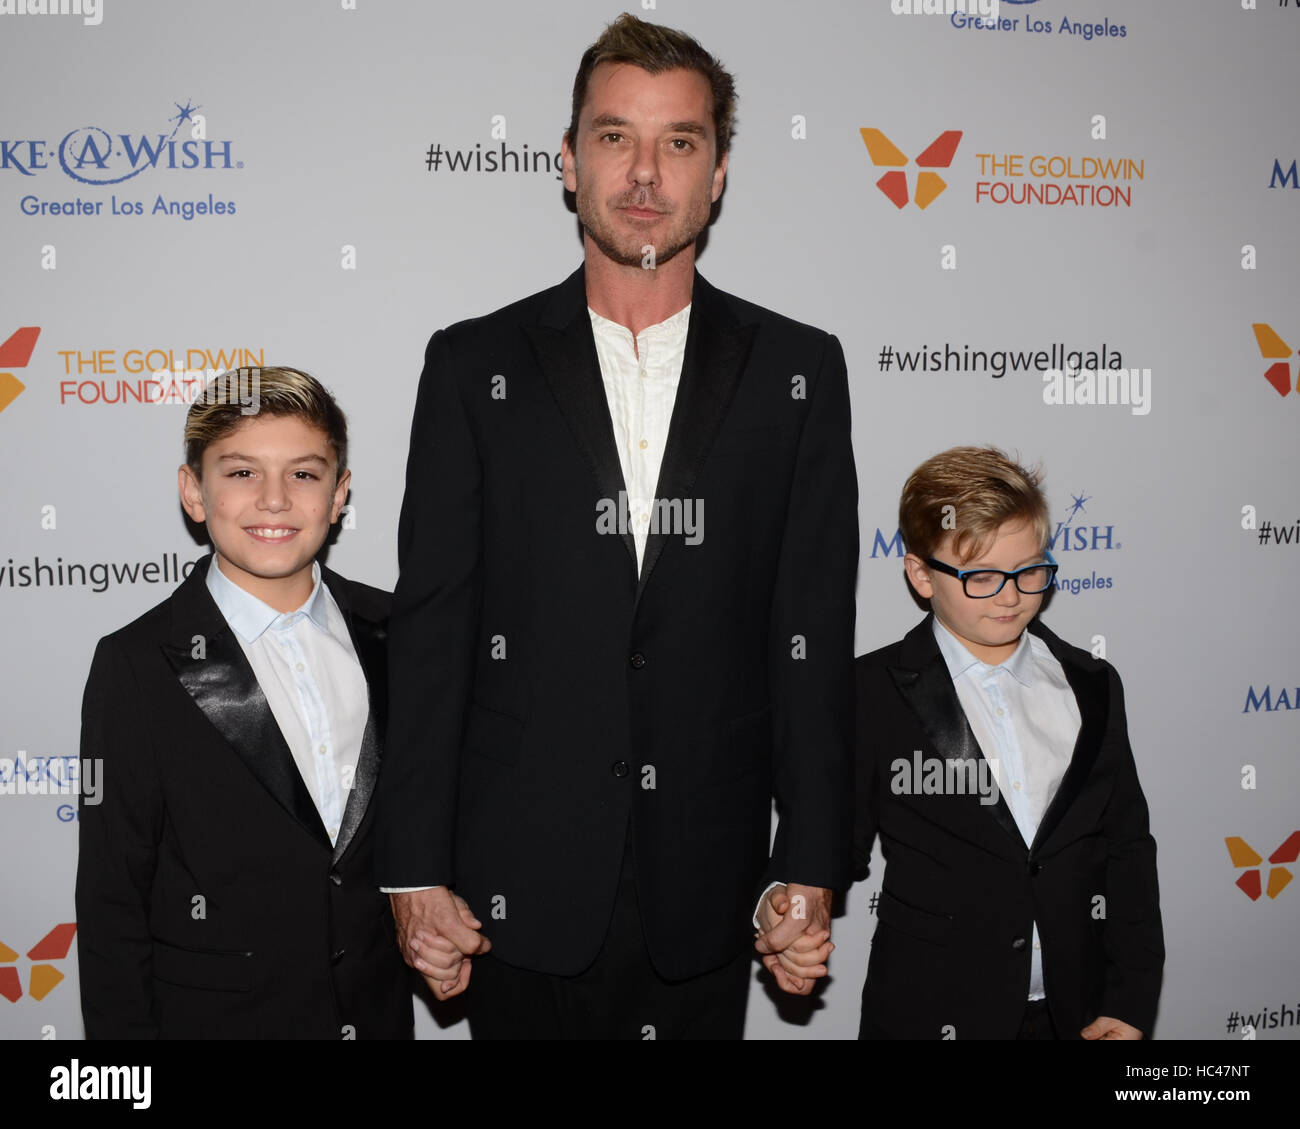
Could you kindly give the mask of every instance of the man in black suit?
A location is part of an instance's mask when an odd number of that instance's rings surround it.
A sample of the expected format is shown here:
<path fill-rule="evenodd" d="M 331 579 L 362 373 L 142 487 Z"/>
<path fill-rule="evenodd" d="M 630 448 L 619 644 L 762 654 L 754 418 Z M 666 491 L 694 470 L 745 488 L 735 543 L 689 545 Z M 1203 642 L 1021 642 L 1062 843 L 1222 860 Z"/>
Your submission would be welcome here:
<path fill-rule="evenodd" d="M 1122 684 L 1112 665 L 1064 642 L 1034 619 L 1057 569 L 1047 548 L 1047 507 L 1036 476 L 992 449 L 954 448 L 926 461 L 910 476 L 899 508 L 907 577 L 933 611 L 900 641 L 857 659 L 858 816 L 855 837 L 857 876 L 865 878 L 877 832 L 886 862 L 863 1000 L 861 1038 L 1135 1039 L 1151 1032 L 1160 988 L 1164 953 L 1153 836 L 1127 733 Z"/>
<path fill-rule="evenodd" d="M 846 883 L 850 850 L 853 592 L 857 558 L 856 490 L 844 356 L 835 338 L 714 289 L 694 271 L 695 244 L 724 185 L 734 103 L 732 79 L 690 36 L 623 16 L 583 56 L 563 145 L 564 175 L 584 229 L 585 265 L 560 284 L 488 316 L 435 333 L 428 347 L 412 428 L 390 649 L 393 688 L 389 750 L 380 787 L 379 882 L 392 893 L 403 952 L 441 998 L 465 990 L 475 1037 L 739 1037 L 743 1031 L 756 903 L 762 897 L 760 950 L 782 989 L 806 994 L 827 969 L 831 890 Z M 769 859 L 772 794 L 781 818 Z"/>
<path fill-rule="evenodd" d="M 167 600 L 98 644 L 84 697 L 81 756 L 103 762 L 101 802 L 82 802 L 76 896 L 82 1008 L 87 1038 L 410 1038 L 413 1026 L 410 975 L 394 950 L 394 928 L 387 900 L 374 888 L 373 804 L 386 708 L 386 633 L 390 596 L 321 568 L 314 560 L 347 496 L 346 421 L 328 393 L 309 375 L 290 369 L 262 369 L 220 376 L 186 418 L 187 464 L 180 469 L 181 500 L 193 520 L 207 524 L 214 548 Z M 245 416 L 233 389 L 254 381 L 259 411 Z"/>

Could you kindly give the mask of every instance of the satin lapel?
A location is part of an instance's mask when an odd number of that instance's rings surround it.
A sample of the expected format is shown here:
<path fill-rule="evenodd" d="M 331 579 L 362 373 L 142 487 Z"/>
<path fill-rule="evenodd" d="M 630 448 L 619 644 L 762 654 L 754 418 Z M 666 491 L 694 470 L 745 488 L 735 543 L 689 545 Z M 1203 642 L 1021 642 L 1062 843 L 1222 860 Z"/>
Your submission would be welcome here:
<path fill-rule="evenodd" d="M 696 273 L 683 364 L 655 495 L 657 499 L 680 500 L 684 507 L 694 487 L 699 471 L 730 405 L 757 332 L 756 324 L 739 325 L 721 301 L 716 290 Z M 637 592 L 638 601 L 658 560 L 671 536 L 681 537 L 682 533 L 659 529 L 648 534 Z"/>
<path fill-rule="evenodd" d="M 326 580 L 344 616 L 358 657 L 366 677 L 370 706 L 359 755 L 333 854 L 335 863 L 342 858 L 363 820 L 375 788 L 381 760 L 381 735 L 385 730 L 387 700 L 386 657 L 387 630 L 385 625 L 373 622 L 352 611 L 348 603 L 346 586 L 340 578 L 326 570 Z"/>
<path fill-rule="evenodd" d="M 1069 765 L 1039 825 L 1033 846 L 1036 851 L 1059 823 L 1064 813 L 1080 792 L 1101 750 L 1109 708 L 1109 679 L 1105 668 L 1098 664 L 1094 667 L 1084 667 L 1055 635 L 1048 636 L 1045 629 L 1041 634 L 1060 663 L 1074 693 L 1081 717 L 1080 728 Z"/>
<path fill-rule="evenodd" d="M 560 286 L 538 326 L 523 326 L 538 364 L 597 486 L 596 500 L 608 499 L 616 503 L 624 499 L 626 490 L 586 302 L 584 272 L 580 269 Z M 629 528 L 620 535 L 627 550 L 633 579 L 637 568 L 635 542 Z M 620 524 L 626 526 L 626 504 L 620 505 Z M 597 513 L 593 504 L 593 529 Z"/>
<path fill-rule="evenodd" d="M 949 671 L 932 633 L 932 617 L 928 617 L 908 634 L 901 658 L 906 665 L 888 668 L 892 679 L 929 736 L 936 756 L 963 760 L 982 759 L 983 755 L 959 701 Z M 1000 790 L 995 804 L 979 804 L 1011 838 L 1020 849 L 1025 849 L 1025 841 Z M 972 799 L 978 804 L 980 796 Z"/>
<path fill-rule="evenodd" d="M 329 837 L 266 699 L 238 641 L 211 599 L 203 579 L 207 569 L 196 568 L 173 597 L 174 641 L 163 646 L 164 653 L 185 691 L 267 791 L 309 834 L 329 847 Z"/>

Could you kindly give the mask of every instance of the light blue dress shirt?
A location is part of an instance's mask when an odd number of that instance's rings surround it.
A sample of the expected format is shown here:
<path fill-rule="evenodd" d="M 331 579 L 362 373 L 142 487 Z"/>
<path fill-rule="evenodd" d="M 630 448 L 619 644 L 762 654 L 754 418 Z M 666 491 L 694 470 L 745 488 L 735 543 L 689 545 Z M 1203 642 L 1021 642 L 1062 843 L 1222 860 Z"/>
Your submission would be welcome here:
<path fill-rule="evenodd" d="M 313 563 L 313 590 L 303 605 L 291 613 L 280 613 L 230 580 L 220 571 L 215 553 L 205 581 L 210 593 L 232 630 L 251 666 L 332 842 L 337 840 L 369 713 L 368 686 L 343 616 L 322 578 L 319 563 Z"/>
<path fill-rule="evenodd" d="M 1028 848 L 1070 762 L 1081 723 L 1077 702 L 1061 665 L 1041 639 L 1025 631 L 1015 652 L 1001 664 L 990 665 L 977 658 L 935 617 L 932 627 L 965 715 L 985 757 L 994 766 L 996 783 Z M 1035 922 L 1028 999 L 1044 999 L 1041 942 Z"/>

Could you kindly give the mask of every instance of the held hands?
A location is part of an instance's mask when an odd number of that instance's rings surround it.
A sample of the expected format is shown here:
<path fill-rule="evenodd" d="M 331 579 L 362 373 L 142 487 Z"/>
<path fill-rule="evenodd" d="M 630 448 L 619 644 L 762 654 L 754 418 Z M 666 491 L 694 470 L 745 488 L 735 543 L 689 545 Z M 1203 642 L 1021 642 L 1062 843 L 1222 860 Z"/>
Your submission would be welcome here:
<path fill-rule="evenodd" d="M 1081 1037 L 1086 1040 L 1141 1040 L 1144 1034 L 1138 1029 L 1117 1019 L 1103 1016 L 1097 1019 L 1081 1030 Z"/>
<path fill-rule="evenodd" d="M 472 955 L 488 953 L 491 942 L 479 932 L 482 924 L 473 914 L 464 900 L 445 886 L 422 891 L 390 894 L 399 950 L 406 963 L 421 974 L 437 1000 L 445 1000 L 464 991 L 470 980 Z"/>
<path fill-rule="evenodd" d="M 830 940 L 832 890 L 793 883 L 773 888 L 761 902 L 758 915 L 760 927 L 754 947 L 763 955 L 763 963 L 773 975 L 781 989 L 791 994 L 809 995 L 816 979 L 827 975 L 826 961 L 835 947 Z"/>

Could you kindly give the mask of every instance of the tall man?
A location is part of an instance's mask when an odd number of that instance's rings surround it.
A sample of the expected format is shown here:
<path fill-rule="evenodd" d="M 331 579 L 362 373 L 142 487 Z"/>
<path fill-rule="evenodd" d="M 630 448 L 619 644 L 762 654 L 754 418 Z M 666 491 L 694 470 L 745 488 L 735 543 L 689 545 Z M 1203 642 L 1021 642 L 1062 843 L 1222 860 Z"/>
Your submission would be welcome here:
<path fill-rule="evenodd" d="M 853 593 L 857 559 L 856 491 L 844 357 L 836 338 L 716 290 L 694 271 L 695 245 L 724 186 L 735 100 L 733 79 L 692 37 L 622 15 L 582 57 L 563 145 L 564 177 L 584 229 L 585 264 L 558 286 L 435 334 L 429 343 L 415 411 L 399 537 L 400 575 L 391 623 L 391 733 L 380 789 L 378 880 L 392 894 L 401 951 L 441 999 L 465 990 L 475 1037 L 741 1037 L 755 904 L 761 898 L 758 947 L 783 990 L 806 994 L 827 970 L 831 891 L 848 881 L 851 833 Z M 772 794 L 781 819 L 769 857 Z"/>

